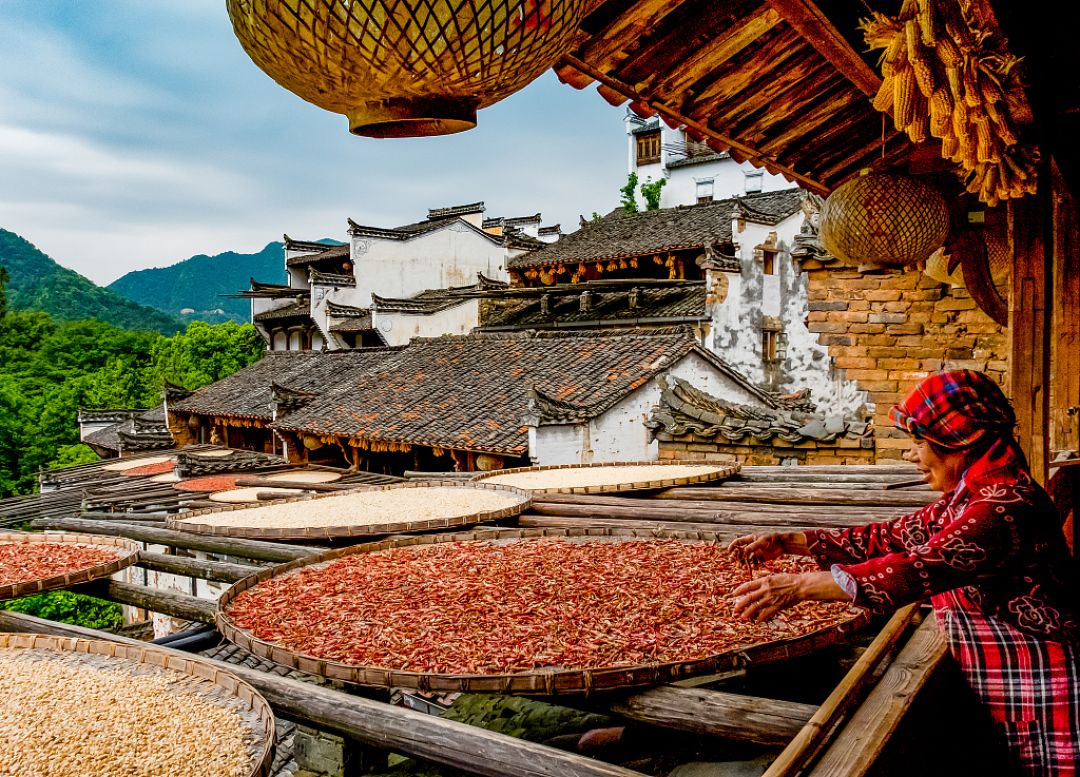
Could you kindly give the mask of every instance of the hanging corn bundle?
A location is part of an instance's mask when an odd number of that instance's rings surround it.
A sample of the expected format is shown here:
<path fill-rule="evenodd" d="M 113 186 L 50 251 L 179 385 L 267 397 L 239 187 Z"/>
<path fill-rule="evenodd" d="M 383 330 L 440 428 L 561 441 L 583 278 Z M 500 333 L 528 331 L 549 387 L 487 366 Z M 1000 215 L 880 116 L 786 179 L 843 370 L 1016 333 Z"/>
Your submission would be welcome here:
<path fill-rule="evenodd" d="M 860 24 L 870 50 L 881 49 L 882 84 L 872 104 L 878 111 L 891 112 L 896 130 L 907 133 L 913 142 L 920 143 L 932 137 L 942 140 L 942 156 L 962 166 L 966 188 L 989 205 L 1035 192 L 1036 150 L 1020 142 L 1016 130 L 1017 118 L 1027 112 L 1017 66 L 1020 60 L 1006 50 L 1002 37 L 991 30 L 968 2 L 953 0 L 905 0 L 898 16 L 892 17 L 876 12 Z"/>

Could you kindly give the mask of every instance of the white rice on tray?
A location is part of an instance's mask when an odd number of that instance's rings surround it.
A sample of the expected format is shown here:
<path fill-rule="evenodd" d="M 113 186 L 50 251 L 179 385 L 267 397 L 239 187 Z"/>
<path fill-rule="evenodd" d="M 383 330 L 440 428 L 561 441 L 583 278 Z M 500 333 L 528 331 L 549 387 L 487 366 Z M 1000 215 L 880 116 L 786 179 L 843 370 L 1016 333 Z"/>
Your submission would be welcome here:
<path fill-rule="evenodd" d="M 215 492 L 209 495 L 210 500 L 226 503 L 247 503 L 260 501 L 259 494 L 272 495 L 276 498 L 284 498 L 296 496 L 304 493 L 302 489 L 264 486 L 249 487 L 232 489 Z"/>
<path fill-rule="evenodd" d="M 337 473 L 324 471 L 313 471 L 299 470 L 276 473 L 268 473 L 261 476 L 267 479 L 282 482 L 311 483 L 326 483 L 336 481 L 340 479 L 341 475 Z"/>
<path fill-rule="evenodd" d="M 711 465 L 646 465 L 624 465 L 558 468 L 511 473 L 482 478 L 481 482 L 511 486 L 531 490 L 612 486 L 644 483 L 709 475 L 727 468 Z"/>
<path fill-rule="evenodd" d="M 235 527 L 270 528 L 313 528 L 372 525 L 446 519 L 496 511 L 512 507 L 522 502 L 522 497 L 511 492 L 491 489 L 456 487 L 425 487 L 362 491 L 315 499 L 290 502 L 202 515 L 184 519 L 182 523 Z"/>

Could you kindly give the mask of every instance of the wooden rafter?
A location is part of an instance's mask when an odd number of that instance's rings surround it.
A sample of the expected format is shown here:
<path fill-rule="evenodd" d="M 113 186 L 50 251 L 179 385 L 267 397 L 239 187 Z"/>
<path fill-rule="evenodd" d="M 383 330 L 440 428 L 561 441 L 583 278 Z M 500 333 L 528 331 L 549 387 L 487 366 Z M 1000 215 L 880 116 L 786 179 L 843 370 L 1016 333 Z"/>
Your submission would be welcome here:
<path fill-rule="evenodd" d="M 828 190 L 819 182 L 789 167 L 777 164 L 773 160 L 762 158 L 757 150 L 737 140 L 719 133 L 707 125 L 684 116 L 678 111 L 646 95 L 639 93 L 637 89 L 597 70 L 583 61 L 571 55 L 565 55 L 560 64 L 569 66 L 585 74 L 625 99 L 642 102 L 648 105 L 664 118 L 678 125 L 684 125 L 721 144 L 731 150 L 734 159 L 741 156 L 752 163 L 765 168 L 771 172 L 780 174 L 816 193 L 827 194 Z"/>
<path fill-rule="evenodd" d="M 881 79 L 858 54 L 821 11 L 811 0 L 769 0 L 770 5 L 778 11 L 790 25 L 828 61 L 852 83 L 868 96 L 873 96 L 880 87 Z"/>

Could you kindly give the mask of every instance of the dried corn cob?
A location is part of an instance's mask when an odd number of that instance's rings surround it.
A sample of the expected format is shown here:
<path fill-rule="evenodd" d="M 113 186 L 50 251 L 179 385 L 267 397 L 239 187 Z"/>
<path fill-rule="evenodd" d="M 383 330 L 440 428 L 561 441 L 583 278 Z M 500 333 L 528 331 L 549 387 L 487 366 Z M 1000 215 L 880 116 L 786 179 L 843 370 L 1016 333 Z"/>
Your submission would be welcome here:
<path fill-rule="evenodd" d="M 894 83 L 894 112 L 893 116 L 896 129 L 900 131 L 905 131 L 906 127 L 911 124 L 915 116 L 915 96 L 918 91 L 913 69 L 909 66 L 896 72 Z"/>
<path fill-rule="evenodd" d="M 956 67 L 960 64 L 962 57 L 960 50 L 954 40 L 951 37 L 943 36 L 936 41 L 935 50 L 938 58 L 945 67 Z"/>
<path fill-rule="evenodd" d="M 927 138 L 929 133 L 929 117 L 924 113 L 916 116 L 915 120 L 907 127 L 907 133 L 911 140 L 916 144 L 924 142 Z"/>
<path fill-rule="evenodd" d="M 883 79 L 882 83 L 873 101 L 873 107 L 880 112 L 891 112 L 894 104 L 894 89 L 895 75 L 886 75 Z"/>
<path fill-rule="evenodd" d="M 921 31 L 921 39 L 923 44 L 928 47 L 934 47 L 936 42 L 936 32 L 935 12 L 933 0 L 918 0 L 918 12 L 917 17 Z"/>

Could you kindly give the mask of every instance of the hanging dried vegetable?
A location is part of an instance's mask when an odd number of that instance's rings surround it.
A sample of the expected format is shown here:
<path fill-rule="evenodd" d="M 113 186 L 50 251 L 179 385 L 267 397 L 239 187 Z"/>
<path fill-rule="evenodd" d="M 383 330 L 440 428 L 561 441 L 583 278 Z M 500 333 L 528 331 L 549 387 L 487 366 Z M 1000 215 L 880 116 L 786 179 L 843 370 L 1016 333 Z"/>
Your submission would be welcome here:
<path fill-rule="evenodd" d="M 723 545 L 662 540 L 574 542 L 547 538 L 507 542 L 456 542 L 355 554 L 265 581 L 239 594 L 226 610 L 234 624 L 261 639 L 307 655 L 348 664 L 419 672 L 491 674 L 526 671 L 542 667 L 591 668 L 692 660 L 759 643 L 795 637 L 849 620 L 851 612 L 844 603 L 804 602 L 763 624 L 734 620 L 729 592 L 752 576 L 775 572 L 799 572 L 815 566 L 808 559 L 780 558 L 751 573 Z"/>
<path fill-rule="evenodd" d="M 883 80 L 873 103 L 878 111 L 891 112 L 896 130 L 906 132 L 913 142 L 921 143 L 932 137 L 942 140 L 942 156 L 962 166 L 965 187 L 989 205 L 1035 192 L 1037 151 L 1019 140 L 1016 120 L 1027 112 L 1017 66 L 1020 60 L 1007 51 L 1002 35 L 993 32 L 968 0 L 905 0 L 896 18 L 876 12 L 860 24 L 870 50 L 883 50 L 879 63 Z"/>

